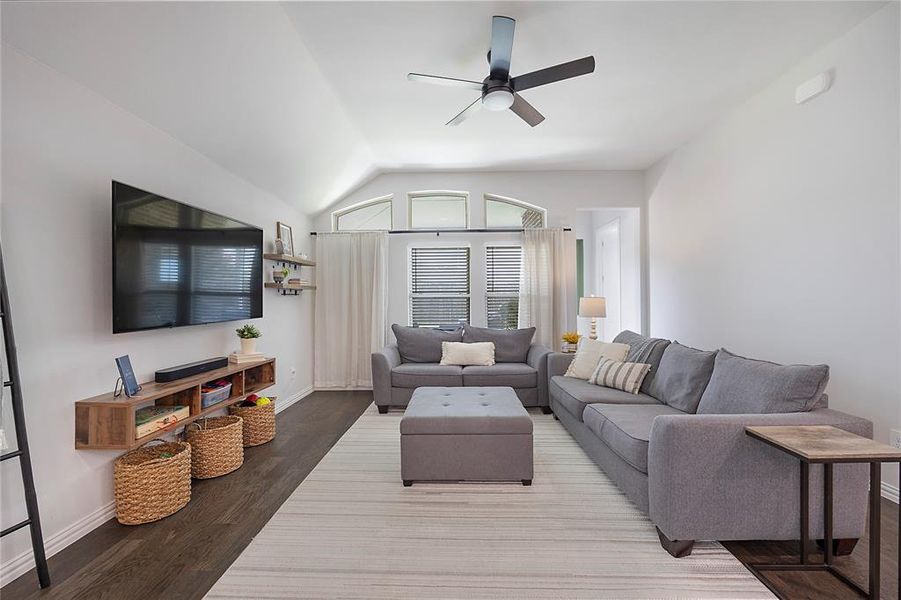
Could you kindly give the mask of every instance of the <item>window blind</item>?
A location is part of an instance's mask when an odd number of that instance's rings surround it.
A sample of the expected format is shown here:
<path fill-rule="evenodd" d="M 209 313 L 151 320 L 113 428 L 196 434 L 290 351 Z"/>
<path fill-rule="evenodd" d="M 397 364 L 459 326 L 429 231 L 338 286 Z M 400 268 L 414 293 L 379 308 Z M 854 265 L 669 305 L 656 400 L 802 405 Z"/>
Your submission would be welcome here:
<path fill-rule="evenodd" d="M 410 280 L 410 322 L 413 327 L 437 327 L 470 321 L 470 249 L 466 247 L 415 247 L 411 249 Z"/>
<path fill-rule="evenodd" d="M 487 324 L 489 328 L 506 329 L 515 329 L 518 324 L 518 304 L 521 261 L 521 248 L 517 246 L 486 246 L 486 304 Z"/>
<path fill-rule="evenodd" d="M 206 322 L 220 320 L 237 320 L 247 318 L 253 314 L 253 298 L 252 287 L 259 284 L 253 274 L 258 271 L 262 258 L 255 247 L 228 246 L 207 245 L 191 247 L 191 280 L 192 294 L 191 312 L 193 322 Z"/>

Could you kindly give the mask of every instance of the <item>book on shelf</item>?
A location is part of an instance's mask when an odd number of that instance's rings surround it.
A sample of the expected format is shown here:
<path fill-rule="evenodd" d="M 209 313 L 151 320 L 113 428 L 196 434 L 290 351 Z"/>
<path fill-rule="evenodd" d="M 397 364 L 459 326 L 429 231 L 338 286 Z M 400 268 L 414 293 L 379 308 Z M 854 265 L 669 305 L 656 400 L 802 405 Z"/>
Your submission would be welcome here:
<path fill-rule="evenodd" d="M 234 352 L 229 355 L 229 362 L 233 364 L 238 364 L 263 360 L 264 357 L 262 353 L 258 352 L 244 354 L 236 352 Z"/>
<path fill-rule="evenodd" d="M 156 405 L 140 408 L 135 413 L 136 437 L 140 438 L 186 418 L 190 415 L 190 409 L 186 406 L 166 406 Z"/>

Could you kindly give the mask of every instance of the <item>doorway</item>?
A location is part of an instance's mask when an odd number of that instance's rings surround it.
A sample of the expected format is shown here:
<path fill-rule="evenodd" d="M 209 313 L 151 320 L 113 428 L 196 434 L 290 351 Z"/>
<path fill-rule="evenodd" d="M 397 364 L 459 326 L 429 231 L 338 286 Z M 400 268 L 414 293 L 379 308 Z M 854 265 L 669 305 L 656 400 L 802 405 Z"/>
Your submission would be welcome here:
<path fill-rule="evenodd" d="M 599 339 L 610 342 L 622 329 L 622 275 L 620 219 L 616 218 L 597 228 L 595 233 L 596 267 L 596 287 L 599 296 L 606 298 L 606 318 L 599 320 Z"/>

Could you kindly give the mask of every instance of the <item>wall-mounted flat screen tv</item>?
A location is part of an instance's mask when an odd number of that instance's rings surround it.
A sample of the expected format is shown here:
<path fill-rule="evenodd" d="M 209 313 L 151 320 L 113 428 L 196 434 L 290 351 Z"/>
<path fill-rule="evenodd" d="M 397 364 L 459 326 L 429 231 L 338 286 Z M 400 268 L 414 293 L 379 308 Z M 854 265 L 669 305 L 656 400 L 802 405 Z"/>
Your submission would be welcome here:
<path fill-rule="evenodd" d="M 117 333 L 248 319 L 262 317 L 262 230 L 254 226 L 114 181 L 112 185 L 113 265 L 113 332 Z"/>

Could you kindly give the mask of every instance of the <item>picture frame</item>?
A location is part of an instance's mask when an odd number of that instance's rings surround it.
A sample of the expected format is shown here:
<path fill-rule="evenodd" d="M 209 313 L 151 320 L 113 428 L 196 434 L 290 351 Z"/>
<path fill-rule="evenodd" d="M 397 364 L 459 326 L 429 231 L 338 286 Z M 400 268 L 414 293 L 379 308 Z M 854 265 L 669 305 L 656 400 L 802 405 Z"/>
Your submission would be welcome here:
<path fill-rule="evenodd" d="M 120 375 L 120 379 L 124 393 L 128 397 L 132 397 L 138 394 L 142 388 L 138 383 L 136 378 L 128 355 L 116 357 L 115 362 Z M 117 396 L 122 392 L 116 391 L 113 396 Z"/>
<path fill-rule="evenodd" d="M 290 226 L 281 222 L 277 222 L 277 239 L 282 241 L 283 247 L 283 254 L 291 256 L 294 256 L 293 231 Z"/>

